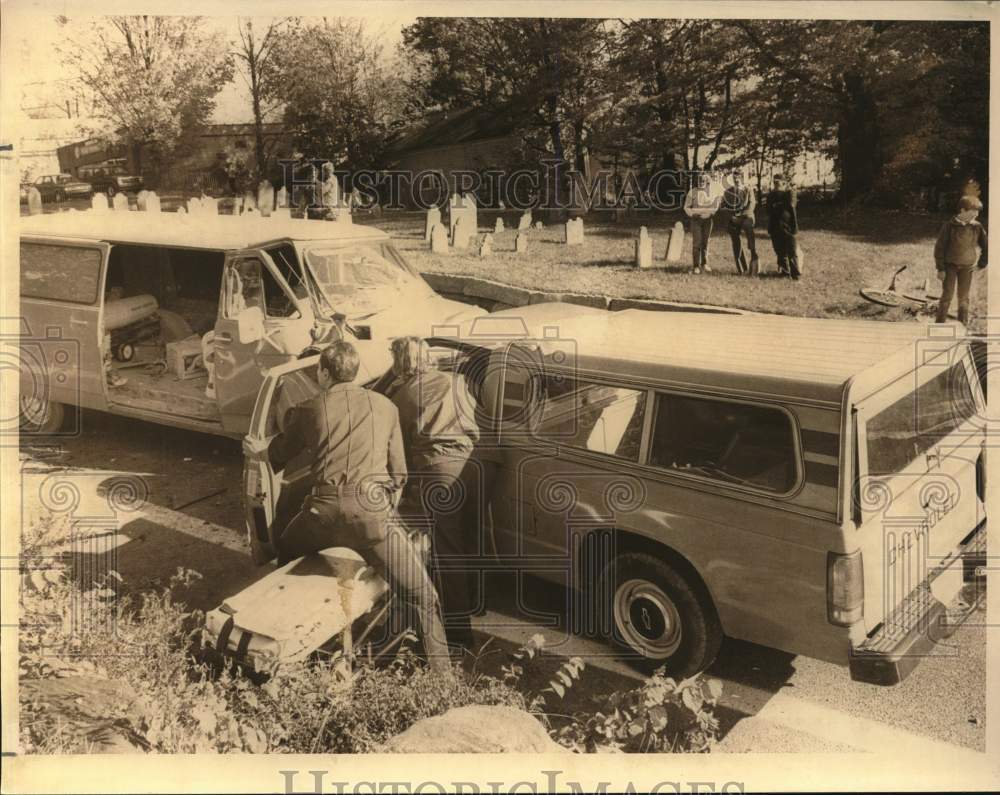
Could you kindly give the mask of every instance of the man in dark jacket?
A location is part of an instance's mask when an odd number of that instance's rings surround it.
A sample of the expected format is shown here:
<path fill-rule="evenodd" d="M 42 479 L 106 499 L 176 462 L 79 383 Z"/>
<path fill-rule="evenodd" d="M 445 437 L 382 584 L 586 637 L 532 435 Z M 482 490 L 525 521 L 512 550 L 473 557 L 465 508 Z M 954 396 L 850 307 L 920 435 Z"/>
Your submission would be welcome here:
<path fill-rule="evenodd" d="M 797 255 L 797 234 L 798 230 L 794 191 L 789 189 L 788 181 L 782 174 L 774 177 L 774 186 L 767 199 L 768 217 L 768 230 L 777 259 L 779 273 L 798 280 L 801 275 Z"/>
<path fill-rule="evenodd" d="M 276 470 L 306 449 L 311 455 L 312 489 L 302 508 L 277 540 L 280 563 L 336 545 L 352 548 L 389 583 L 399 597 L 415 607 L 420 620 L 425 650 L 432 668 L 442 672 L 451 671 L 437 596 L 419 555 L 395 518 L 395 504 L 408 476 L 397 409 L 387 398 L 352 384 L 360 365 L 357 351 L 348 341 L 338 341 L 322 351 L 317 369 L 320 393 L 308 402 L 289 410 L 284 431 L 270 441 L 267 452 Z"/>
<path fill-rule="evenodd" d="M 969 297 L 974 270 L 987 268 L 987 238 L 986 231 L 976 218 L 982 207 L 981 201 L 976 196 L 966 195 L 959 200 L 959 212 L 942 227 L 935 245 L 934 255 L 937 272 L 943 282 L 942 295 L 938 305 L 936 322 L 942 323 L 947 320 L 949 306 L 957 288 L 958 300 L 958 320 L 967 326 L 969 318 Z"/>
<path fill-rule="evenodd" d="M 723 199 L 723 206 L 731 212 L 728 230 L 731 238 L 737 273 L 757 276 L 759 271 L 758 259 L 755 244 L 755 215 L 756 201 L 753 191 L 744 184 L 742 173 L 737 171 L 732 173 L 732 185 L 726 189 Z M 748 252 L 744 251 L 742 238 L 745 234 Z"/>
<path fill-rule="evenodd" d="M 470 561 L 481 554 L 480 496 L 478 470 L 469 460 L 479 433 L 473 400 L 462 376 L 437 369 L 431 361 L 427 343 L 419 337 L 408 336 L 395 339 L 392 344 L 394 380 L 387 389 L 387 395 L 398 410 L 410 476 L 401 506 L 404 516 L 427 517 L 432 524 L 435 571 L 447 623 L 449 641 L 462 649 L 472 649 L 473 641 L 470 619 L 479 602 L 473 580 L 478 574 Z"/>

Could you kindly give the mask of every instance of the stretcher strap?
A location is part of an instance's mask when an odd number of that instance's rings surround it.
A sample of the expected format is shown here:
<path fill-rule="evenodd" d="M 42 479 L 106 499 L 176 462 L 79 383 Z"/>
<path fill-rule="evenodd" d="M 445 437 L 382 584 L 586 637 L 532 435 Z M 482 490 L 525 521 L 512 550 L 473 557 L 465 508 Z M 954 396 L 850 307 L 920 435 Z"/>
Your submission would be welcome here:
<path fill-rule="evenodd" d="M 241 631 L 241 635 L 237 647 L 235 654 L 235 658 L 238 660 L 243 660 L 246 655 L 252 637 L 252 633 L 245 631 Z"/>
<path fill-rule="evenodd" d="M 216 650 L 220 653 L 226 653 L 230 635 L 234 626 L 234 618 L 230 615 L 224 623 L 219 633 L 216 645 Z"/>

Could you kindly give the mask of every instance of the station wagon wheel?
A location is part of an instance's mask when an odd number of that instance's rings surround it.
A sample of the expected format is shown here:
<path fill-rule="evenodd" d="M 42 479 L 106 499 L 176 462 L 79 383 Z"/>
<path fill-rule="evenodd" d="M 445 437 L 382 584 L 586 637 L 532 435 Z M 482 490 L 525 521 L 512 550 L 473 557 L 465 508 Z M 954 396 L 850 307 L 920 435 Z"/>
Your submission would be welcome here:
<path fill-rule="evenodd" d="M 665 561 L 646 553 L 625 553 L 618 556 L 605 567 L 597 593 L 603 602 L 604 625 L 610 628 L 614 641 L 629 653 L 629 661 L 637 668 L 647 672 L 663 665 L 672 676 L 685 677 L 703 670 L 713 661 L 721 645 L 722 631 L 715 609 L 703 587 Z"/>
<path fill-rule="evenodd" d="M 21 395 L 19 399 L 19 427 L 21 432 L 31 434 L 48 434 L 56 432 L 62 427 L 65 417 L 65 406 L 60 403 L 29 395 Z"/>

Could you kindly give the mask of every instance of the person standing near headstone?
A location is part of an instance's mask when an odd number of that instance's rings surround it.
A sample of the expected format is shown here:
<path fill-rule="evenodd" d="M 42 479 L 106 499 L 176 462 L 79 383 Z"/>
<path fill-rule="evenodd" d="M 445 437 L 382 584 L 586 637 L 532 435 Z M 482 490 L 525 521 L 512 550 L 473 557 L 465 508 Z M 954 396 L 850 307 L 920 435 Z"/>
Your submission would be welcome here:
<path fill-rule="evenodd" d="M 795 193 L 785 176 L 779 174 L 774 177 L 773 188 L 767 198 L 768 220 L 768 231 L 777 259 L 778 272 L 788 276 L 797 281 L 801 274 L 798 261 L 797 248 L 797 237 L 798 230 Z"/>
<path fill-rule="evenodd" d="M 693 273 L 711 272 L 708 262 L 708 249 L 714 222 L 714 217 L 719 208 L 721 197 L 717 192 L 710 173 L 696 171 L 692 176 L 692 184 L 685 201 L 684 210 L 689 217 L 692 242 Z"/>
<path fill-rule="evenodd" d="M 731 211 L 728 229 L 730 235 L 737 272 L 741 274 L 758 275 L 759 270 L 754 233 L 756 200 L 752 190 L 745 185 L 742 174 L 737 171 L 732 173 L 732 185 L 726 189 L 723 200 L 725 207 Z M 744 251 L 743 240 L 745 234 L 748 251 Z"/>

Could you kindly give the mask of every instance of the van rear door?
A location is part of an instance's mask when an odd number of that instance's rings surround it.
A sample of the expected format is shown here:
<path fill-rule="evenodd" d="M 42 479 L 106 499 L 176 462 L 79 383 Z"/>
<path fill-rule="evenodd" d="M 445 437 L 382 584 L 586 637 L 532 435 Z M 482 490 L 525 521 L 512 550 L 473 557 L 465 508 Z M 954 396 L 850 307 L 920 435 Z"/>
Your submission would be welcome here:
<path fill-rule="evenodd" d="M 855 491 L 857 535 L 862 554 L 864 593 L 863 615 L 866 633 L 906 633 L 919 603 L 926 605 L 930 596 L 947 606 L 962 587 L 963 564 L 958 558 L 959 547 L 986 518 L 977 490 L 977 461 L 983 450 L 984 406 L 968 345 L 961 343 L 935 355 L 904 376 L 872 394 L 856 406 L 858 486 Z M 915 594 L 928 597 L 915 603 Z"/>

